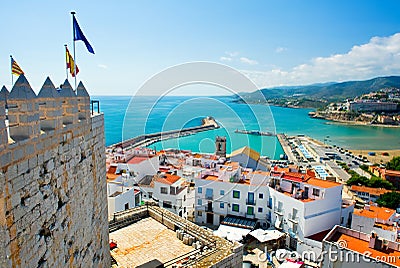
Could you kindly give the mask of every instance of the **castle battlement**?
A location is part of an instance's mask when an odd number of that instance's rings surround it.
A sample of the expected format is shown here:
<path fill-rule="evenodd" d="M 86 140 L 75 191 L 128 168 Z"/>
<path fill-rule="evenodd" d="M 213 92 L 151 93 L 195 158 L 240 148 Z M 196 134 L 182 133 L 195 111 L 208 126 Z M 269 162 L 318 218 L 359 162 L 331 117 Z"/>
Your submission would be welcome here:
<path fill-rule="evenodd" d="M 102 113 L 90 114 L 90 96 L 81 82 L 75 93 L 67 80 L 59 89 L 55 87 L 50 78 L 46 79 L 37 96 L 24 75 L 20 75 L 10 92 L 3 86 L 0 94 L 0 267 L 109 267 L 108 221 L 106 185 L 104 123 L 104 118 Z"/>
<path fill-rule="evenodd" d="M 7 136 L 10 138 L 5 143 L 12 143 L 37 137 L 49 131 L 67 131 L 69 125 L 77 125 L 88 124 L 91 117 L 90 110 L 90 97 L 82 82 L 80 82 L 76 94 L 67 79 L 61 87 L 57 90 L 48 76 L 37 96 L 24 75 L 20 75 L 9 94 L 5 86 L 0 93 L 0 102 L 2 107 L 0 111 L 0 121 L 6 121 L 3 107 L 8 106 L 8 131 Z M 2 128 L 0 122 L 0 137 L 4 137 L 4 128 Z M 1 139 L 1 144 L 4 145 L 4 140 Z"/>

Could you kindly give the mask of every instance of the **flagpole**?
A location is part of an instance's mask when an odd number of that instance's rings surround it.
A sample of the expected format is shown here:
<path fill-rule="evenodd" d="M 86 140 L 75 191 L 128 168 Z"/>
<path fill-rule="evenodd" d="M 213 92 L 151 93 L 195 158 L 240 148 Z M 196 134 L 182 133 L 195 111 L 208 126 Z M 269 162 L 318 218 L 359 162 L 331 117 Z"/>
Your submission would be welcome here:
<path fill-rule="evenodd" d="M 11 79 L 12 83 L 11 84 L 11 89 L 13 86 L 13 79 L 12 66 L 13 58 L 12 60 L 12 55 L 10 55 L 11 63 Z"/>
<path fill-rule="evenodd" d="M 72 30 L 73 34 L 73 46 L 74 62 L 74 70 L 75 86 L 74 91 L 76 90 L 77 86 L 76 69 L 76 62 L 75 45 L 75 40 L 74 23 L 74 15 L 77 13 L 73 11 L 71 12 L 73 21 L 72 20 L 73 32 Z"/>

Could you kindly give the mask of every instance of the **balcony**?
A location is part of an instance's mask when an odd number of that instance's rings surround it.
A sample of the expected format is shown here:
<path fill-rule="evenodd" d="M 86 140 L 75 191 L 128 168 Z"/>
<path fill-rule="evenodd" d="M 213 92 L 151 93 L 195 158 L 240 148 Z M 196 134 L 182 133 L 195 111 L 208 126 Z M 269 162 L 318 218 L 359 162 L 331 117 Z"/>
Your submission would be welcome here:
<path fill-rule="evenodd" d="M 209 200 L 213 200 L 213 195 L 211 194 L 212 195 L 207 195 L 206 193 L 205 198 L 205 199 Z"/>
<path fill-rule="evenodd" d="M 254 199 L 252 200 L 246 199 L 246 205 L 256 205 L 256 203 Z"/>
<path fill-rule="evenodd" d="M 289 221 L 295 224 L 298 224 L 299 220 L 299 217 L 295 215 L 292 215 L 292 213 L 289 213 L 288 218 Z"/>
<path fill-rule="evenodd" d="M 283 216 L 284 214 L 284 212 L 282 208 L 275 208 L 274 211 L 274 213 L 280 216 Z"/>
<path fill-rule="evenodd" d="M 207 207 L 209 206 L 205 207 L 205 211 L 208 212 L 213 212 L 213 208 L 211 207 Z"/>
<path fill-rule="evenodd" d="M 255 214 L 247 214 L 246 212 L 245 217 L 251 219 L 255 219 Z"/>

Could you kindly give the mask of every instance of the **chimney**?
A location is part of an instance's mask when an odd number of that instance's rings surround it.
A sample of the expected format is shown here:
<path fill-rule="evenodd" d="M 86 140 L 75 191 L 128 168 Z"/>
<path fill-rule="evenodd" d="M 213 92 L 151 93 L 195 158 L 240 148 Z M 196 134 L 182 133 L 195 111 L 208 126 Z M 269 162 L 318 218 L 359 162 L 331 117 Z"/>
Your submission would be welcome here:
<path fill-rule="evenodd" d="M 375 248 L 375 244 L 378 237 L 376 233 L 375 232 L 371 232 L 369 244 L 369 248 L 370 248 L 374 249 Z"/>

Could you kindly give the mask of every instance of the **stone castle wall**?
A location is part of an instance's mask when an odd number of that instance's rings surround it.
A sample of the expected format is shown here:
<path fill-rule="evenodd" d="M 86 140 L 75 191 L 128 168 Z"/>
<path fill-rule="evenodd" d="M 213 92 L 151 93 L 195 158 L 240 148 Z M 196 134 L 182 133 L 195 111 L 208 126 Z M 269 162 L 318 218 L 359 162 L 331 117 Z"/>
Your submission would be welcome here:
<path fill-rule="evenodd" d="M 47 79 L 38 95 L 34 93 L 25 77 L 21 74 L 10 93 L 0 95 L 0 267 L 110 267 L 110 262 L 105 171 L 105 162 L 104 119 L 102 114 L 90 115 L 90 98 L 81 82 L 78 87 L 76 95 L 67 80 L 60 91 L 56 90 L 52 82 Z M 6 103 L 8 108 L 8 131 L 5 108 Z"/>

